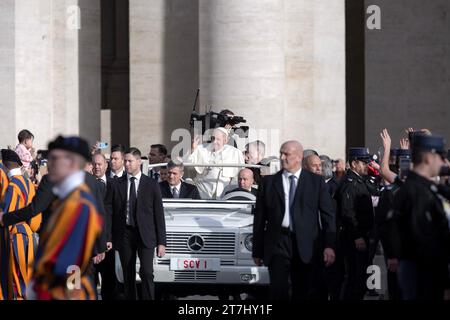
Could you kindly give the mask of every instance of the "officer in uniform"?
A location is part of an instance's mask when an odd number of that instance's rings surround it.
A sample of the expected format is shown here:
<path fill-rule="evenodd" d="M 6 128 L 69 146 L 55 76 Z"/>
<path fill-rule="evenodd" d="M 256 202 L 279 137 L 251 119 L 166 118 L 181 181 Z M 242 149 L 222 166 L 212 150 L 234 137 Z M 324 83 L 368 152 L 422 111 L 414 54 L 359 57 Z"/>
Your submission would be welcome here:
<path fill-rule="evenodd" d="M 437 177 L 444 163 L 445 151 L 443 138 L 437 136 L 417 135 L 411 143 L 413 169 L 408 173 L 406 181 L 394 196 L 394 209 L 392 213 L 393 228 L 390 232 L 391 241 L 393 245 L 394 253 L 399 259 L 399 263 L 397 273 L 403 299 L 412 300 L 421 299 L 442 300 L 444 296 L 449 297 L 450 289 L 449 269 L 448 269 L 450 253 L 450 233 L 449 229 L 450 211 L 450 203 L 439 193 L 438 188 L 433 179 Z"/>
<path fill-rule="evenodd" d="M 393 180 L 392 184 L 385 180 L 385 184 L 381 189 L 378 205 L 375 209 L 375 225 L 376 233 L 382 245 L 387 269 L 387 279 L 389 298 L 391 300 L 401 300 L 401 294 L 397 279 L 398 258 L 393 250 L 391 242 L 392 237 L 390 227 L 390 214 L 394 201 L 394 196 L 405 182 L 400 178 L 399 159 L 406 159 L 410 160 L 410 150 L 406 149 L 395 149 L 395 154 L 394 159 L 391 158 L 392 162 L 389 163 L 389 169 L 392 174 Z M 405 173 L 401 173 L 402 177 Z"/>
<path fill-rule="evenodd" d="M 338 217 L 340 225 L 340 240 L 343 251 L 345 264 L 345 277 L 342 294 L 344 300 L 362 300 L 366 291 L 366 280 L 367 276 L 366 271 L 369 264 L 369 237 L 374 225 L 374 214 L 371 195 L 366 183 L 366 177 L 368 173 L 368 163 L 372 162 L 372 157 L 366 148 L 350 148 L 348 154 L 348 159 L 350 167 L 345 176 L 335 195 L 338 209 Z"/>

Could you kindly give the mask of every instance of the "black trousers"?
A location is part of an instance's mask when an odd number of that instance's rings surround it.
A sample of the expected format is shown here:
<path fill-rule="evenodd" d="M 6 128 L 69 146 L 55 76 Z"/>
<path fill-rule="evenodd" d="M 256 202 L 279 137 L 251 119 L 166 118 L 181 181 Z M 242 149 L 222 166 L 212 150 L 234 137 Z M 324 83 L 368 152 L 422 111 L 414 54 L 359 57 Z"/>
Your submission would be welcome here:
<path fill-rule="evenodd" d="M 98 274 L 102 275 L 101 276 L 101 294 L 102 300 L 117 300 L 117 279 L 115 273 L 115 249 L 106 252 L 105 259 L 101 263 L 95 266 L 96 272 L 96 285 L 98 282 Z"/>
<path fill-rule="evenodd" d="M 324 268 L 324 275 L 325 283 L 324 290 L 326 292 L 321 294 L 326 298 L 334 301 L 341 300 L 342 286 L 344 281 L 345 267 L 344 260 L 341 248 L 340 249 L 339 244 L 335 250 L 335 255 L 336 255 L 334 263 L 330 266 Z"/>
<path fill-rule="evenodd" d="M 448 276 L 448 262 L 445 260 L 433 259 L 428 257 L 425 259 L 421 259 L 422 261 L 399 260 L 398 276 L 399 284 L 401 289 L 402 299 L 407 300 L 431 300 L 438 301 L 443 300 L 446 283 Z"/>
<path fill-rule="evenodd" d="M 370 263 L 370 254 L 368 245 L 369 243 L 368 237 L 363 239 L 366 241 L 367 247 L 365 251 L 357 251 L 354 240 L 344 235 L 345 239 L 342 241 L 344 254 L 345 270 L 345 275 L 343 287 L 343 300 L 363 300 L 364 297 L 367 290 L 367 286 L 366 282 L 368 278 L 367 269 Z"/>
<path fill-rule="evenodd" d="M 123 243 L 119 251 L 124 277 L 124 282 L 125 298 L 128 300 L 137 300 L 136 275 L 136 252 L 140 260 L 140 268 L 139 273 L 142 283 L 142 294 L 141 296 L 143 300 L 154 300 L 155 294 L 153 275 L 153 266 L 154 248 L 149 248 L 145 247 L 139 233 L 139 229 L 132 227 L 126 227 L 124 235 Z"/>
<path fill-rule="evenodd" d="M 323 264 L 315 256 L 310 263 L 304 263 L 299 256 L 295 235 L 287 231 L 284 231 L 277 246 L 274 254 L 268 266 L 270 279 L 270 285 L 269 289 L 270 295 L 270 299 L 275 300 L 320 300 L 320 290 L 322 286 L 321 277 L 323 270 Z"/>

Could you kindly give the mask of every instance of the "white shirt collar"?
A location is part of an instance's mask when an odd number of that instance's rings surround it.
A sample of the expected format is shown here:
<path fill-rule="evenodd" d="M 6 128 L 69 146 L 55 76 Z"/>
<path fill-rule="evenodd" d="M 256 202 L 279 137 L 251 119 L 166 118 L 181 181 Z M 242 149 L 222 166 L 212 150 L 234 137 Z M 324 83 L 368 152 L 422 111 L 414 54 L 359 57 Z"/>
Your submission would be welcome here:
<path fill-rule="evenodd" d="M 85 172 L 80 170 L 67 177 L 59 184 L 54 186 L 52 190 L 53 190 L 53 192 L 58 198 L 63 199 L 67 197 L 71 192 L 79 186 L 84 183 L 85 179 Z"/>
<path fill-rule="evenodd" d="M 105 173 L 100 179 L 104 181 L 105 185 L 107 182 L 107 178 Z"/>
<path fill-rule="evenodd" d="M 138 182 L 140 180 L 142 173 L 140 170 L 139 173 L 134 176 Z M 127 176 L 128 181 L 131 177 L 133 177 L 132 175 L 128 173 Z"/>
<path fill-rule="evenodd" d="M 14 176 L 18 176 L 22 175 L 22 173 L 21 168 L 16 168 L 14 169 L 9 170 L 8 174 L 7 174 L 9 179 L 10 178 Z"/>
<path fill-rule="evenodd" d="M 297 179 L 298 180 L 301 173 L 302 168 L 301 167 L 298 171 L 293 174 L 285 170 L 283 171 L 283 175 L 287 178 L 288 178 L 292 175 L 296 175 L 295 176 Z"/>
<path fill-rule="evenodd" d="M 114 173 L 111 169 L 110 176 L 111 178 L 115 178 L 113 177 L 116 176 L 119 178 L 122 177 L 125 172 L 124 168 L 122 167 L 121 171 L 117 172 L 119 173 Z"/>
<path fill-rule="evenodd" d="M 176 188 L 178 192 L 179 190 L 180 192 L 181 184 L 181 180 L 180 183 L 178 185 L 172 186 L 169 184 L 170 189 L 172 192 L 173 188 Z"/>

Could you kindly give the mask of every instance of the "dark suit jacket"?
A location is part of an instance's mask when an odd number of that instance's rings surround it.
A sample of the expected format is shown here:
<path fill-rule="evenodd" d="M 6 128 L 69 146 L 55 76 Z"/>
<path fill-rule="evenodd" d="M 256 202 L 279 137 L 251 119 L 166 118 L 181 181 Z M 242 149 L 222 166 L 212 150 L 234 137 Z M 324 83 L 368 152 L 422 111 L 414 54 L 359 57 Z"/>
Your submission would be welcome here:
<path fill-rule="evenodd" d="M 313 256 L 325 247 L 335 248 L 336 230 L 335 213 L 327 185 L 322 177 L 303 169 L 300 175 L 294 201 L 294 221 L 296 238 L 300 257 L 305 264 L 311 262 Z M 281 226 L 285 211 L 284 190 L 282 180 L 282 170 L 274 175 L 264 177 L 258 191 L 255 210 L 253 230 L 253 257 L 262 258 L 266 265 L 270 264 L 272 256 L 281 236 Z M 320 231 L 319 219 L 319 210 L 321 215 L 322 229 Z"/>
<path fill-rule="evenodd" d="M 196 199 L 201 199 L 200 196 L 199 192 L 196 186 L 183 182 L 181 182 L 180 193 L 179 198 Z M 160 189 L 161 189 L 161 193 L 163 198 L 173 198 L 173 194 L 172 194 L 170 186 L 167 181 L 164 181 L 159 183 Z"/>
<path fill-rule="evenodd" d="M 109 218 L 107 216 L 104 205 L 104 184 L 98 181 L 92 174 L 86 173 L 85 176 L 85 182 L 91 191 L 97 203 L 97 207 L 99 214 L 103 217 L 103 222 L 102 231 L 99 237 L 98 237 L 94 246 L 94 255 L 101 253 L 106 251 L 106 243 L 109 237 L 107 227 Z"/>
<path fill-rule="evenodd" d="M 139 183 L 137 196 L 136 217 L 137 219 L 136 224 L 144 246 L 148 248 L 153 248 L 159 245 L 166 245 L 166 239 L 165 220 L 162 202 L 161 192 L 157 182 L 142 173 Z M 123 239 L 126 226 L 127 186 L 127 175 L 122 176 L 124 177 L 119 178 L 113 186 L 108 194 L 106 204 L 106 210 L 112 217 L 112 227 L 113 245 L 120 250 L 123 243 Z"/>
<path fill-rule="evenodd" d="M 103 199 L 102 204 L 104 213 L 105 211 L 104 220 L 104 228 L 106 236 L 106 241 L 108 242 L 112 242 L 112 219 L 111 215 L 107 212 L 105 208 L 107 196 L 110 189 L 112 188 L 115 181 L 114 179 L 109 177 L 110 176 L 106 176 L 106 187 L 104 183 L 104 182 L 99 181 L 97 177 L 100 196 Z"/>
<path fill-rule="evenodd" d="M 335 177 L 333 176 L 327 183 L 331 197 L 333 198 L 339 186 L 339 184 Z"/>
<path fill-rule="evenodd" d="M 42 212 L 43 214 L 43 220 L 41 230 L 43 229 L 45 224 L 48 220 L 50 212 L 49 208 L 51 204 L 56 198 L 52 190 L 54 184 L 48 179 L 48 175 L 44 175 L 36 191 L 36 194 L 31 203 L 26 207 L 16 211 L 3 215 L 3 222 L 6 227 L 20 222 L 27 221 Z M 86 173 L 85 181 L 97 201 L 97 205 L 99 213 L 105 220 L 105 211 L 103 203 L 102 187 L 101 183 L 96 180 L 94 176 Z M 107 235 L 104 230 L 97 240 L 94 249 L 94 255 L 106 251 L 106 243 Z"/>

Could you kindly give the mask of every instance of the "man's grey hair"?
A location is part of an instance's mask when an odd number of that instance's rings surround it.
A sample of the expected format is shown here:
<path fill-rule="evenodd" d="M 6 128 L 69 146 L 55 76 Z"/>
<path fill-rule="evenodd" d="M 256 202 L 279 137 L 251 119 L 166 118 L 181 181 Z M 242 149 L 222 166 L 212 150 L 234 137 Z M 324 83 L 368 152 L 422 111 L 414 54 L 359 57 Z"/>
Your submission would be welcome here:
<path fill-rule="evenodd" d="M 322 165 L 322 176 L 323 176 L 325 180 L 331 179 L 333 176 L 333 171 L 332 169 L 333 167 L 331 158 L 326 155 L 320 155 L 319 158 L 321 159 Z"/>
<path fill-rule="evenodd" d="M 318 156 L 319 155 L 315 150 L 309 149 L 307 149 L 303 151 L 303 158 L 305 159 L 312 155 L 314 155 Z"/>
<path fill-rule="evenodd" d="M 181 170 L 179 171 L 184 171 L 184 165 L 180 162 L 181 163 L 176 163 L 172 160 L 170 160 L 167 164 L 167 169 L 169 170 L 174 168 L 178 168 Z"/>
<path fill-rule="evenodd" d="M 92 162 L 93 162 L 95 157 L 98 156 L 102 157 L 105 162 L 107 162 L 107 158 L 106 157 L 103 153 L 99 152 L 95 152 L 92 156 Z"/>
<path fill-rule="evenodd" d="M 265 149 L 266 147 L 264 142 L 260 140 L 256 140 L 249 143 L 245 146 L 246 151 L 248 151 L 250 146 L 255 146 L 257 150 L 258 154 L 259 153 L 263 158 L 265 154 Z"/>

